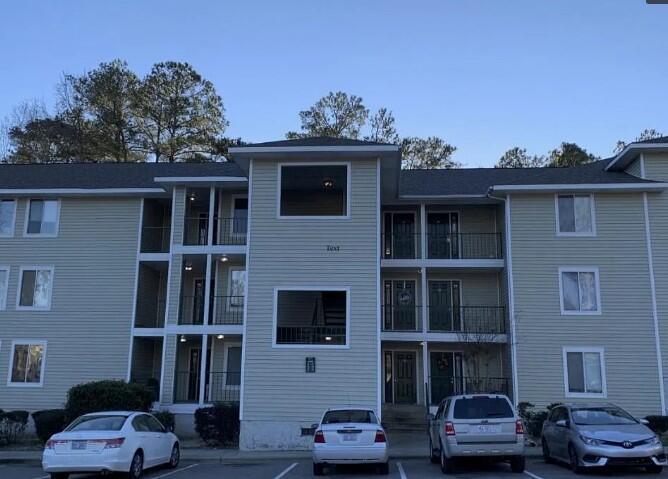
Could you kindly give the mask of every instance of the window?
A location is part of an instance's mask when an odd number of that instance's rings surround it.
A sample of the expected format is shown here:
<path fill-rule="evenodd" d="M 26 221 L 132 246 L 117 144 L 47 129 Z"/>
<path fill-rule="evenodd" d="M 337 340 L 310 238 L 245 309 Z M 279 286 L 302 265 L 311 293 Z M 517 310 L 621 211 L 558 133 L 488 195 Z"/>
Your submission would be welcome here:
<path fill-rule="evenodd" d="M 6 301 L 8 289 L 9 274 L 10 268 L 5 266 L 0 266 L 0 310 L 6 309 Z"/>
<path fill-rule="evenodd" d="M 59 204 L 58 200 L 40 200 L 30 199 L 26 224 L 26 235 L 39 235 L 54 236 L 58 233 L 59 210 Z"/>
<path fill-rule="evenodd" d="M 122 415 L 84 415 L 75 420 L 71 425 L 66 428 L 66 431 L 76 432 L 91 431 L 120 431 L 125 423 L 128 416 Z"/>
<path fill-rule="evenodd" d="M 557 195 L 556 199 L 557 219 L 557 234 L 567 236 L 591 236 L 595 235 L 595 227 L 594 204 L 593 195 Z"/>
<path fill-rule="evenodd" d="M 607 393 L 606 391 L 604 361 L 604 353 L 602 348 L 564 348 L 564 360 L 566 397 L 605 397 Z"/>
<path fill-rule="evenodd" d="M 488 397 L 483 395 L 481 396 L 475 396 L 468 398 L 463 398 L 457 399 L 454 406 L 453 419 L 477 419 L 500 418 L 509 418 L 514 417 L 513 409 L 506 399 L 498 397 Z"/>
<path fill-rule="evenodd" d="M 9 379 L 8 384 L 12 385 L 35 386 L 41 386 L 43 382 L 43 367 L 46 350 L 46 342 L 13 342 L 11 356 L 11 368 L 9 372 Z"/>
<path fill-rule="evenodd" d="M 20 285 L 18 293 L 18 304 L 17 309 L 41 309 L 46 310 L 50 309 L 51 303 L 51 296 L 53 276 L 53 267 L 22 267 L 20 275 Z"/>
<path fill-rule="evenodd" d="M 594 268 L 559 268 L 561 303 L 561 314 L 600 314 L 600 291 L 599 284 L 598 269 Z"/>
<path fill-rule="evenodd" d="M 13 236 L 15 219 L 16 204 L 15 200 L 0 200 L 0 237 L 9 237 Z"/>
<path fill-rule="evenodd" d="M 275 293 L 275 345 L 320 345 L 328 347 L 335 346 L 341 347 L 347 344 L 348 290 L 326 290 L 302 288 L 291 290 L 276 288 Z"/>
<path fill-rule="evenodd" d="M 234 234 L 245 234 L 247 230 L 248 206 L 248 199 L 239 197 L 233 199 L 232 210 L 233 217 L 232 232 Z"/>
<path fill-rule="evenodd" d="M 323 425 L 332 424 L 351 423 L 362 424 L 379 424 L 375 415 L 372 410 L 362 410 L 351 409 L 347 410 L 331 410 L 325 413 L 322 422 Z"/>
<path fill-rule="evenodd" d="M 229 288 L 230 302 L 230 306 L 234 308 L 242 308 L 244 305 L 245 290 L 246 282 L 246 271 L 242 269 L 230 269 L 230 283 Z"/>
<path fill-rule="evenodd" d="M 320 165 L 279 165 L 279 217 L 319 217 L 324 218 L 349 217 L 349 164 L 322 164 Z"/>

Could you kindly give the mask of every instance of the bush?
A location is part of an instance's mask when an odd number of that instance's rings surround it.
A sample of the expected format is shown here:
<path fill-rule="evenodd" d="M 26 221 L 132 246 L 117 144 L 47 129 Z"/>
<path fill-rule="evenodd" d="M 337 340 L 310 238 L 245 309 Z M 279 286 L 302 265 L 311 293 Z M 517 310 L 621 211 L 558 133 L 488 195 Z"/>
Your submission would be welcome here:
<path fill-rule="evenodd" d="M 5 412 L 0 409 L 0 444 L 7 445 L 15 443 L 24 432 L 25 431 L 29 415 L 27 411 L 18 410 Z"/>
<path fill-rule="evenodd" d="M 645 417 L 648 422 L 648 427 L 653 431 L 658 434 L 665 434 L 668 430 L 668 416 L 654 415 Z"/>
<path fill-rule="evenodd" d="M 173 432 L 175 427 L 175 419 L 174 414 L 168 411 L 158 411 L 152 413 L 161 423 L 168 431 Z"/>
<path fill-rule="evenodd" d="M 210 407 L 200 408 L 195 411 L 195 429 L 203 441 L 210 446 L 234 446 L 238 445 L 240 424 L 239 419 L 239 405 L 231 403 L 220 403 Z"/>
<path fill-rule="evenodd" d="M 37 411 L 32 413 L 33 420 L 35 424 L 36 433 L 38 437 L 44 444 L 52 435 L 62 431 L 67 426 L 65 410 L 63 409 L 51 409 L 47 410 Z"/>
<path fill-rule="evenodd" d="M 148 412 L 153 402 L 153 391 L 143 385 L 115 380 L 103 380 L 74 386 L 68 391 L 67 400 L 65 407 L 66 419 L 69 422 L 84 414 L 101 411 L 123 410 Z"/>
<path fill-rule="evenodd" d="M 520 402 L 517 407 L 518 415 L 522 418 L 526 431 L 526 435 L 531 438 L 536 439 L 540 438 L 542 433 L 542 427 L 544 422 L 547 418 L 551 409 L 560 403 L 553 403 L 547 406 L 546 410 L 540 411 L 534 411 L 535 405 L 529 402 Z"/>

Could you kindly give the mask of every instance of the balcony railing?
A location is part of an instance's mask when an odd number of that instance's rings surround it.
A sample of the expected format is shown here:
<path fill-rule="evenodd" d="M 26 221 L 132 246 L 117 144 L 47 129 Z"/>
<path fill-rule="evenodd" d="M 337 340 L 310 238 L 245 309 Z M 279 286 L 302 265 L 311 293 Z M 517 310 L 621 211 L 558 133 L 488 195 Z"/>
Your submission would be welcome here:
<path fill-rule="evenodd" d="M 214 245 L 245 245 L 247 236 L 247 218 L 222 218 L 214 217 L 214 232 L 217 232 L 214 236 Z"/>
<path fill-rule="evenodd" d="M 142 231 L 140 251 L 143 253 L 165 253 L 170 251 L 171 228 L 168 224 L 167 226 L 143 226 Z"/>
<path fill-rule="evenodd" d="M 346 331 L 345 327 L 337 326 L 277 326 L 276 344 L 309 344 L 332 345 L 341 345 L 346 343 Z"/>
<path fill-rule="evenodd" d="M 214 299 L 213 320 L 213 324 L 220 325 L 239 325 L 243 324 L 244 296 L 215 296 Z"/>
<path fill-rule="evenodd" d="M 508 378 L 494 377 L 462 377 L 440 376 L 430 376 L 429 379 L 431 404 L 435 405 L 448 396 L 464 394 L 503 394 L 508 395 L 509 389 L 508 385 L 509 383 Z"/>
<path fill-rule="evenodd" d="M 382 234 L 382 258 L 387 259 L 413 259 L 421 257 L 420 248 L 420 233 L 395 233 L 391 234 Z"/>
<path fill-rule="evenodd" d="M 418 332 L 422 331 L 422 307 L 417 305 L 395 305 L 387 304 L 382 306 L 382 327 L 383 331 L 404 332 Z"/>
<path fill-rule="evenodd" d="M 428 326 L 430 332 L 438 332 L 476 334 L 504 334 L 506 330 L 505 325 L 505 307 L 501 306 L 465 306 L 457 308 L 453 308 L 434 306 L 428 307 Z"/>
<path fill-rule="evenodd" d="M 206 386 L 206 402 L 239 402 L 240 395 L 241 373 L 228 371 L 226 372 L 211 372 L 207 375 L 208 383 Z"/>
<path fill-rule="evenodd" d="M 432 233 L 427 235 L 427 257 L 431 259 L 503 259 L 502 238 L 500 233 L 456 233 L 436 234 Z"/>
<path fill-rule="evenodd" d="M 194 296 L 181 296 L 180 301 L 180 307 L 178 324 L 185 325 L 200 325 L 204 324 L 204 305 L 205 303 L 203 295 L 196 295 Z"/>

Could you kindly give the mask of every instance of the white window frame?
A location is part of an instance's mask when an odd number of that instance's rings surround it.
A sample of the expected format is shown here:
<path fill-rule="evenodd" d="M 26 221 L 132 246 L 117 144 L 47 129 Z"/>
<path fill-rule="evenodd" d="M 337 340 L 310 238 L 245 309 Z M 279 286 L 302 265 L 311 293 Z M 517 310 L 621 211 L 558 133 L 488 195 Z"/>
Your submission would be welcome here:
<path fill-rule="evenodd" d="M 11 345 L 10 358 L 8 370 L 7 383 L 7 387 L 18 387 L 39 388 L 43 387 L 44 379 L 46 368 L 47 341 L 43 340 L 12 340 Z M 12 381 L 12 377 L 15 349 L 17 345 L 38 346 L 42 346 L 43 348 L 40 372 L 40 383 L 15 382 Z"/>
<path fill-rule="evenodd" d="M 599 267 L 573 266 L 564 266 L 558 268 L 559 295 L 561 315 L 602 315 L 601 293 Z M 597 309 L 593 311 L 586 311 L 580 310 L 574 311 L 565 309 L 564 303 L 563 273 L 593 273 L 594 275 L 596 291 Z"/>
<path fill-rule="evenodd" d="M 272 330 L 272 348 L 279 349 L 350 349 L 350 287 L 322 286 L 317 286 L 309 285 L 307 286 L 283 286 L 275 287 L 273 293 Z M 277 320 L 278 294 L 281 291 L 337 291 L 346 293 L 346 337 L 345 344 L 341 345 L 334 344 L 330 345 L 324 344 L 276 344 Z"/>
<path fill-rule="evenodd" d="M 53 238 L 58 237 L 59 231 L 59 227 L 61 211 L 61 200 L 52 198 L 29 198 L 26 205 L 23 232 L 23 236 L 27 238 Z M 29 218 L 31 203 L 33 200 L 38 201 L 54 201 L 57 203 L 56 210 L 56 216 L 55 233 L 28 233 Z"/>
<path fill-rule="evenodd" d="M 51 311 L 52 299 L 55 271 L 55 266 L 35 265 L 22 265 L 19 270 L 18 285 L 16 299 L 16 311 Z M 23 277 L 24 271 L 31 271 L 33 270 L 37 271 L 42 270 L 50 271 L 50 277 L 51 279 L 48 292 L 48 303 L 46 307 L 24 306 L 20 305 Z"/>
<path fill-rule="evenodd" d="M 565 397 L 570 398 L 607 398 L 607 384 L 606 379 L 605 356 L 604 348 L 600 347 L 562 347 L 563 363 L 563 372 Z M 585 392 L 581 393 L 569 391 L 567 355 L 569 353 L 582 353 L 583 355 L 587 353 L 598 353 L 600 360 L 601 379 L 602 389 L 602 393 L 591 393 Z M 586 372 L 583 365 L 583 375 L 586 389 Z"/>
<path fill-rule="evenodd" d="M 276 203 L 276 218 L 282 220 L 347 220 L 351 219 L 351 192 L 352 188 L 351 173 L 352 169 L 351 162 L 347 161 L 340 161 L 336 162 L 277 162 L 277 180 Z M 320 216 L 316 215 L 297 216 L 291 215 L 281 215 L 281 189 L 282 167 L 286 166 L 346 166 L 347 170 L 346 179 L 347 183 L 346 196 L 346 215 L 324 215 Z"/>
<path fill-rule="evenodd" d="M 0 311 L 6 310 L 7 306 L 7 301 L 9 286 L 11 267 L 7 265 L 0 265 L 0 272 L 7 272 L 7 278 L 5 291 L 0 291 Z"/>
<path fill-rule="evenodd" d="M 594 237 L 597 235 L 596 226 L 595 201 L 593 192 L 589 194 L 575 193 L 566 193 L 562 192 L 560 193 L 555 193 L 554 199 L 555 203 L 555 219 L 556 235 L 563 237 Z M 562 232 L 560 229 L 559 196 L 588 196 L 590 200 L 590 209 L 592 229 L 590 232 Z"/>
<path fill-rule="evenodd" d="M 11 228 L 9 232 L 5 234 L 0 233 L 0 238 L 10 238 L 14 236 L 17 210 L 17 200 L 14 198 L 0 198 L 0 201 L 12 201 L 14 206 L 11 221 Z"/>
<path fill-rule="evenodd" d="M 246 277 L 244 285 L 244 291 L 243 300 L 244 304 L 238 305 L 238 306 L 230 304 L 229 306 L 235 310 L 242 310 L 246 301 L 246 297 L 248 274 L 246 268 L 243 266 L 230 266 L 228 269 L 228 277 L 227 292 L 227 296 L 231 298 L 233 295 L 232 287 L 233 279 L 233 275 L 235 271 L 246 272 Z"/>

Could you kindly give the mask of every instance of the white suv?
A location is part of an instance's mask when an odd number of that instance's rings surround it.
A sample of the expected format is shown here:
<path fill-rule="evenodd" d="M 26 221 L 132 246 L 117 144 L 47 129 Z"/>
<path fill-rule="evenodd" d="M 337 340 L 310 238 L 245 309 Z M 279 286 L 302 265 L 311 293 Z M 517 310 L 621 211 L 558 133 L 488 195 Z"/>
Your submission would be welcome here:
<path fill-rule="evenodd" d="M 432 462 L 440 463 L 443 473 L 453 473 L 456 458 L 465 457 L 486 457 L 500 461 L 509 461 L 513 472 L 523 472 L 525 467 L 524 446 L 524 428 L 511 403 L 505 395 L 495 394 L 457 395 L 444 399 L 439 405 L 435 416 L 429 415 L 430 454 Z"/>

